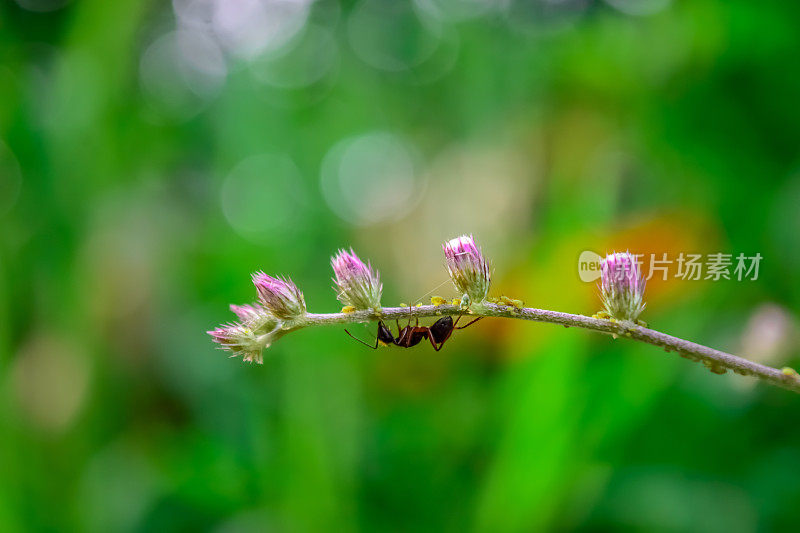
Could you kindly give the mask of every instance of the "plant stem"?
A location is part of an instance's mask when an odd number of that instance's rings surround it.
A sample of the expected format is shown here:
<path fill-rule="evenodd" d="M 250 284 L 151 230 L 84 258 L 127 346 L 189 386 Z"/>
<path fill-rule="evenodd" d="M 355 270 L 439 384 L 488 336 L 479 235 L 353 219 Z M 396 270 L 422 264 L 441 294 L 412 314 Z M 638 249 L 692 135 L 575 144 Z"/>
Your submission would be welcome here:
<path fill-rule="evenodd" d="M 518 319 L 557 324 L 567 327 L 576 327 L 605 333 L 617 337 L 629 338 L 664 348 L 668 352 L 674 352 L 683 357 L 703 364 L 713 372 L 723 374 L 729 369 L 740 375 L 753 376 L 771 384 L 800 394 L 800 376 L 793 372 L 785 373 L 781 370 L 750 361 L 740 357 L 669 335 L 629 322 L 595 318 L 579 315 L 532 308 L 517 308 L 484 302 L 472 305 L 466 313 L 471 316 Z M 458 315 L 464 312 L 458 305 L 429 306 L 401 307 L 356 311 L 351 313 L 307 314 L 303 321 L 289 330 L 299 329 L 309 326 L 395 320 L 419 317 L 434 317 L 446 315 Z"/>

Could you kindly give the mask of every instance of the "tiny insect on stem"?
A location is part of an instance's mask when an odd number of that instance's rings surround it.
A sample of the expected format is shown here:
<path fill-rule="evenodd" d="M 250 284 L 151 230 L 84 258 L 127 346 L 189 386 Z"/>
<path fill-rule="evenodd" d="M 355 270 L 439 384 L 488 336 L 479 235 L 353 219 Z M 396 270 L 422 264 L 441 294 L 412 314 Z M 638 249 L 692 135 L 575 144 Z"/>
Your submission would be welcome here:
<path fill-rule="evenodd" d="M 410 348 L 425 340 L 429 340 L 435 351 L 440 351 L 455 329 L 464 329 L 484 317 L 479 317 L 460 327 L 456 326 L 463 315 L 463 313 L 458 316 L 455 323 L 450 315 L 439 318 L 432 326 L 419 326 L 418 316 L 414 326 L 410 324 L 411 318 L 409 314 L 409 322 L 406 326 L 401 328 L 397 320 L 398 333 L 397 338 L 393 336 L 390 330 L 383 321 L 378 321 L 378 327 L 374 346 L 354 336 L 345 328 L 345 333 L 355 340 L 372 349 L 376 349 L 381 345 L 393 345 L 403 348 Z"/>

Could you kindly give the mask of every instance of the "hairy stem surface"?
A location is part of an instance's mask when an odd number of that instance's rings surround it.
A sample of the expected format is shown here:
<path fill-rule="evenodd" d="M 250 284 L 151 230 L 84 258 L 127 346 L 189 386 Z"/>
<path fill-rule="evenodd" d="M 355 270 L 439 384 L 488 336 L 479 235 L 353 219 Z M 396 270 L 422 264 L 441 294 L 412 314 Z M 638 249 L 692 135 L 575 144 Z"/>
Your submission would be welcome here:
<path fill-rule="evenodd" d="M 800 379 L 795 372 L 785 373 L 781 370 L 767 366 L 721 351 L 672 336 L 629 322 L 601 319 L 579 315 L 532 308 L 517 308 L 484 302 L 472 305 L 467 314 L 474 317 L 508 318 L 550 323 L 602 332 L 617 337 L 628 338 L 664 348 L 668 352 L 674 352 L 683 357 L 703 364 L 713 372 L 723 374 L 729 369 L 740 375 L 753 376 L 774 385 L 800 393 Z M 351 313 L 307 314 L 305 320 L 290 329 L 300 329 L 308 326 L 371 322 L 379 320 L 389 320 L 462 314 L 464 310 L 455 305 L 427 306 L 417 307 L 400 307 L 363 311 L 355 311 Z"/>

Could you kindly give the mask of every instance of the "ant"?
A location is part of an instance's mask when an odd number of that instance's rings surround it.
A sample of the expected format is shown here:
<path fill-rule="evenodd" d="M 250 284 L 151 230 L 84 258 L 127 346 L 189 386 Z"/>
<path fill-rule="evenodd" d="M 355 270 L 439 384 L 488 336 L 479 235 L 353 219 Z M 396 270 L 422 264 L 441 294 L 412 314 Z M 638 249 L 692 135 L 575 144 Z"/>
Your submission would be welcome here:
<path fill-rule="evenodd" d="M 380 345 L 385 346 L 393 344 L 403 348 L 409 348 L 418 344 L 425 339 L 429 340 L 435 351 L 439 351 L 450 337 L 455 329 L 464 329 L 484 317 L 478 317 L 461 327 L 456 327 L 463 314 L 454 321 L 451 316 L 445 316 L 439 319 L 431 326 L 420 326 L 418 317 L 414 327 L 410 327 L 410 322 L 404 327 L 400 329 L 399 320 L 396 321 L 398 329 L 398 337 L 394 337 L 391 331 L 383 321 L 379 321 L 375 345 L 369 344 L 354 336 L 345 328 L 345 331 L 350 337 L 372 349 L 377 349 Z"/>

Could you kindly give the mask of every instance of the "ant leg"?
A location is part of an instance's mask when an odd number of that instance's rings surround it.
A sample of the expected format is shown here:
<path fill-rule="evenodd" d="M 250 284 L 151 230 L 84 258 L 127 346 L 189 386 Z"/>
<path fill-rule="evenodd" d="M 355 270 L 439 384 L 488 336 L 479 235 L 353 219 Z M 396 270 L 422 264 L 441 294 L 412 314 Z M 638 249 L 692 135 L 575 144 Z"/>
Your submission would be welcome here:
<path fill-rule="evenodd" d="M 465 325 L 460 327 L 456 327 L 453 329 L 463 329 L 482 319 L 483 317 L 477 317 Z"/>
<path fill-rule="evenodd" d="M 464 316 L 464 312 L 460 313 L 462 314 L 459 314 L 453 325 L 454 329 L 463 329 L 485 317 L 478 317 L 471 321 L 467 324 L 466 325 L 461 327 L 457 327 L 457 325 L 462 317 Z"/>
<path fill-rule="evenodd" d="M 433 338 L 433 336 L 429 334 L 428 338 L 435 351 L 440 351 L 444 343 L 447 339 L 446 339 L 440 343 L 438 347 L 437 347 L 436 343 Z"/>
<path fill-rule="evenodd" d="M 378 347 L 378 340 L 376 337 L 375 345 L 373 346 L 358 338 L 353 335 L 346 329 L 345 328 L 345 333 L 355 340 L 363 344 L 369 348 L 373 349 L 377 349 Z"/>

